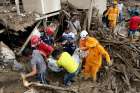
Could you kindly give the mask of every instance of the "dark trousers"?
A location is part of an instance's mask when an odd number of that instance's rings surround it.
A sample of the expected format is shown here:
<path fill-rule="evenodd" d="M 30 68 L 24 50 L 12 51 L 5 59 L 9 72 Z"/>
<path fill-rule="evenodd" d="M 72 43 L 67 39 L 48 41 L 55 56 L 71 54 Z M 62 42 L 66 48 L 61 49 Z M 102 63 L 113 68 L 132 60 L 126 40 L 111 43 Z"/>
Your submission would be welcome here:
<path fill-rule="evenodd" d="M 44 71 L 43 73 L 39 73 L 37 76 L 37 80 L 41 82 L 39 83 L 46 84 L 47 84 L 46 75 L 46 73 Z"/>
<path fill-rule="evenodd" d="M 67 85 L 68 85 L 68 84 L 72 79 L 73 81 L 74 76 L 75 78 L 75 73 L 67 73 L 66 75 L 65 73 L 64 80 L 64 84 Z"/>
<path fill-rule="evenodd" d="M 73 54 L 76 48 L 76 46 L 69 45 L 65 45 L 67 46 L 64 46 L 64 50 L 67 51 L 70 55 L 74 55 Z"/>
<path fill-rule="evenodd" d="M 81 65 L 79 63 L 79 66 L 75 72 L 73 73 L 66 73 L 64 77 L 64 84 L 67 86 L 69 82 L 73 81 L 74 77 L 79 74 L 79 73 L 81 69 Z"/>

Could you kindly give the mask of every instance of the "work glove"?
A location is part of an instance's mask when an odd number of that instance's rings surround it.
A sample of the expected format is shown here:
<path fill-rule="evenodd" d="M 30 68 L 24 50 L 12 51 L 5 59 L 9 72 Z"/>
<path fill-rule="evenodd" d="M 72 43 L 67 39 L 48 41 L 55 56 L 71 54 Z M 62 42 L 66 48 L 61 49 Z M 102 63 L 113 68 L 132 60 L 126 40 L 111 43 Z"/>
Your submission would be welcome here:
<path fill-rule="evenodd" d="M 108 61 L 108 66 L 112 66 L 113 62 L 113 59 L 111 59 L 109 63 Z"/>
<path fill-rule="evenodd" d="M 76 48 L 76 50 L 74 51 L 80 52 L 81 51 L 80 48 Z"/>

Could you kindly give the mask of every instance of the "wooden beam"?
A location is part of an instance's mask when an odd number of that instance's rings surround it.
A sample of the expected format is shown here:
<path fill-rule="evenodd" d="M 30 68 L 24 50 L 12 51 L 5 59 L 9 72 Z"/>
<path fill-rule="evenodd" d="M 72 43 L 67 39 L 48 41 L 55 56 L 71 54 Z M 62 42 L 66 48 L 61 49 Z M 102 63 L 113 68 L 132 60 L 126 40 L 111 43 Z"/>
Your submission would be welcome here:
<path fill-rule="evenodd" d="M 57 11 L 57 12 L 49 14 L 47 14 L 41 17 L 39 17 L 35 19 L 36 21 L 40 20 L 45 19 L 48 17 L 56 15 L 60 14 L 59 13 L 59 11 Z"/>
<path fill-rule="evenodd" d="M 17 11 L 17 14 L 20 15 L 21 14 L 20 11 L 19 4 L 19 0 L 15 0 L 16 7 Z"/>
<path fill-rule="evenodd" d="M 75 93 L 78 93 L 77 90 L 72 89 L 68 88 L 65 88 L 57 86 L 45 84 L 43 84 L 35 82 L 31 82 L 29 86 L 33 87 L 37 87 L 48 88 L 56 90 L 67 91 Z"/>
<path fill-rule="evenodd" d="M 90 30 L 90 26 L 92 18 L 93 6 L 95 2 L 94 0 L 91 0 L 91 3 L 88 14 L 88 32 Z"/>
<path fill-rule="evenodd" d="M 79 90 L 75 89 L 65 88 L 61 87 L 47 84 L 43 84 L 36 82 L 28 82 L 25 77 L 24 74 L 20 73 L 22 74 L 20 74 L 23 82 L 23 85 L 26 87 L 30 87 L 28 88 L 32 87 L 36 88 L 35 87 L 48 88 L 56 90 L 68 91 L 74 93 L 79 93 L 77 91 Z"/>
<path fill-rule="evenodd" d="M 88 13 L 87 12 L 84 20 L 83 29 L 86 30 L 87 28 L 88 17 Z"/>

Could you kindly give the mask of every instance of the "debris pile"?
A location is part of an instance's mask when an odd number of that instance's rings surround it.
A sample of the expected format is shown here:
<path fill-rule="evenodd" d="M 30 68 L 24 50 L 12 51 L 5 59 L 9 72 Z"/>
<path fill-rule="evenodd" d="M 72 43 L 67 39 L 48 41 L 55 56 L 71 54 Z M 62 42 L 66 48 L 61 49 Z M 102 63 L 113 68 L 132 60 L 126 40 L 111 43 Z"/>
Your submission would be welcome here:
<path fill-rule="evenodd" d="M 108 69 L 106 70 L 103 68 L 106 71 L 100 72 L 105 74 L 102 75 L 99 80 L 101 85 L 100 87 L 102 92 L 106 92 L 104 91 L 109 90 L 116 92 L 114 93 L 135 93 L 140 92 L 139 87 L 136 85 L 134 84 L 140 83 L 140 57 L 139 59 L 140 51 L 140 43 L 130 43 L 126 38 L 122 38 L 118 36 L 115 36 L 112 32 L 106 31 L 104 31 L 100 29 L 99 31 L 90 31 L 94 34 L 91 34 L 96 37 L 106 48 L 109 52 L 113 61 L 113 65 Z"/>
<path fill-rule="evenodd" d="M 6 24 L 9 30 L 10 29 L 11 29 L 15 31 L 25 31 L 23 30 L 29 26 L 32 26 L 35 22 L 35 13 L 31 12 L 30 13 L 26 13 L 19 15 L 18 16 L 16 10 L 15 6 L 11 5 L 3 7 L 5 6 L 0 6 L 0 20 L 6 20 L 4 21 L 5 23 L 3 24 Z"/>

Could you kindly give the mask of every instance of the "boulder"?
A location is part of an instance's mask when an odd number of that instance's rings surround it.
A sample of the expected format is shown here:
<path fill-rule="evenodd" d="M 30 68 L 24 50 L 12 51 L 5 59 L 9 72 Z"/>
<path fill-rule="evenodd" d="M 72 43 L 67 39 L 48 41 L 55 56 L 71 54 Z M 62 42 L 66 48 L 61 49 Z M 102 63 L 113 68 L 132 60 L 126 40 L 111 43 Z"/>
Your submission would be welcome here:
<path fill-rule="evenodd" d="M 17 70 L 22 69 L 22 65 L 21 64 L 17 62 L 15 54 L 8 46 L 1 41 L 0 44 L 0 68 L 7 69 L 12 69 Z"/>

